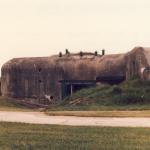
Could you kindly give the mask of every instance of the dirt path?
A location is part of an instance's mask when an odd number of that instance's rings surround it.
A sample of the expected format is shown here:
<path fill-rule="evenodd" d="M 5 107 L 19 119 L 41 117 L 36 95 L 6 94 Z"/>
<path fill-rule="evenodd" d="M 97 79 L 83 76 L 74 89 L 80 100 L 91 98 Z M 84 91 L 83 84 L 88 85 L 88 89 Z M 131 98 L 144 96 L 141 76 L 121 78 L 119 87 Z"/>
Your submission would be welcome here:
<path fill-rule="evenodd" d="M 0 111 L 0 121 L 7 122 L 17 122 L 24 123 L 41 124 L 62 125 L 81 126 L 102 126 L 121 127 L 150 127 L 150 118 L 119 118 L 101 117 L 81 117 L 63 116 L 47 116 L 43 113 L 37 112 L 10 112 Z"/>

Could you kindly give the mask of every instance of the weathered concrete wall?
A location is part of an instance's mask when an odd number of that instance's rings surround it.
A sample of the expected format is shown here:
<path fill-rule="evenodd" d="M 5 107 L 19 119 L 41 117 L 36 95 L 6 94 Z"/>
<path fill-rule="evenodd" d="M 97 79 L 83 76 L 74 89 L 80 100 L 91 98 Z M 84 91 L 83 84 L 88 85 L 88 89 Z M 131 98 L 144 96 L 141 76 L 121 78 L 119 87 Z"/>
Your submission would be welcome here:
<path fill-rule="evenodd" d="M 1 77 L 0 80 L 0 97 L 2 95 L 1 90 Z"/>
<path fill-rule="evenodd" d="M 126 54 L 126 78 L 127 80 L 133 77 L 138 77 L 142 79 L 148 80 L 150 79 L 149 76 L 149 71 L 146 71 L 150 64 L 149 65 L 150 55 L 150 49 L 141 47 L 135 47 L 132 51 Z"/>
<path fill-rule="evenodd" d="M 46 57 L 36 58 L 21 58 L 13 59 L 3 65 L 2 70 L 1 83 L 1 87 L 2 95 L 5 96 L 23 98 L 40 98 L 46 95 L 50 95 L 54 96 L 54 99 L 58 100 L 61 96 L 61 86 L 59 82 L 61 80 L 95 80 L 99 76 L 117 76 L 122 75 L 126 76 L 126 79 L 129 79 L 134 76 L 137 76 L 144 79 L 150 79 L 150 72 L 146 71 L 146 68 L 148 68 L 150 63 L 150 50 L 140 47 L 136 47 L 130 52 L 126 54 L 111 55 L 101 56 L 95 56 L 92 54 L 86 54 L 82 57 L 78 54 L 65 55 L 61 57 L 57 56 Z"/>
<path fill-rule="evenodd" d="M 144 49 L 141 47 L 138 47 L 134 48 L 131 52 L 127 53 L 126 58 L 126 78 L 129 79 L 134 76 L 138 77 L 142 77 L 142 68 L 146 68 L 144 67 L 148 66 L 147 60 L 144 54 Z"/>
<path fill-rule="evenodd" d="M 43 97 L 43 95 L 53 95 L 55 99 L 59 99 L 61 95 L 60 85 L 59 81 L 67 79 L 68 80 L 95 80 L 97 76 L 102 75 L 116 75 L 116 74 L 120 75 L 125 73 L 124 66 L 124 55 L 111 55 L 103 56 L 85 55 L 82 57 L 75 55 L 61 57 L 56 56 L 41 58 L 23 58 L 13 59 L 3 65 L 2 70 L 2 92 L 3 96 L 17 97 L 22 98 L 32 98 Z"/>

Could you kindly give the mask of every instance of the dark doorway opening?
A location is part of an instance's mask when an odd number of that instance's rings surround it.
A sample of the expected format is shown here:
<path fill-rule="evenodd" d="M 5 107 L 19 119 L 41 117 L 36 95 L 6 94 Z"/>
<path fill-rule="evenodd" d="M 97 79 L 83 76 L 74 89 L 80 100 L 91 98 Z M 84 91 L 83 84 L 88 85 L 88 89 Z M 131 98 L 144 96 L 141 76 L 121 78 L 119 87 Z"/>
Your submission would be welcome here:
<path fill-rule="evenodd" d="M 119 75 L 121 76 L 98 76 L 96 79 L 97 83 L 98 82 L 109 84 L 111 85 L 123 83 L 121 82 L 125 81 L 126 77 L 122 75 L 123 76 Z"/>
<path fill-rule="evenodd" d="M 96 86 L 96 80 L 62 80 L 60 81 L 61 85 L 61 98 L 63 99 L 68 96 L 71 96 L 73 93 L 78 91 L 84 88 L 87 88 Z"/>
<path fill-rule="evenodd" d="M 88 88 L 96 85 L 94 84 L 90 83 L 92 84 L 74 84 L 73 89 L 74 92 L 78 91 L 84 88 Z"/>

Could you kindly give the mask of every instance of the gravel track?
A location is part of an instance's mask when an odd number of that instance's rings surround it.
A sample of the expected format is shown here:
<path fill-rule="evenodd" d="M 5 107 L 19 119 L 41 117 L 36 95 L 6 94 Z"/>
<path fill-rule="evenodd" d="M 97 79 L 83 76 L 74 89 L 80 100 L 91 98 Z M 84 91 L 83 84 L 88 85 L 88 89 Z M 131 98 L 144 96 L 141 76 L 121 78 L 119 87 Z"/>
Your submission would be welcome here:
<path fill-rule="evenodd" d="M 0 121 L 5 122 L 14 122 L 23 123 L 40 124 L 44 124 L 57 125 L 61 125 L 80 126 L 101 126 L 120 127 L 150 127 L 150 118 L 139 118 L 129 117 L 125 118 L 111 117 L 83 117 L 65 116 L 48 116 L 41 112 L 16 112 L 4 111 L 0 111 Z"/>

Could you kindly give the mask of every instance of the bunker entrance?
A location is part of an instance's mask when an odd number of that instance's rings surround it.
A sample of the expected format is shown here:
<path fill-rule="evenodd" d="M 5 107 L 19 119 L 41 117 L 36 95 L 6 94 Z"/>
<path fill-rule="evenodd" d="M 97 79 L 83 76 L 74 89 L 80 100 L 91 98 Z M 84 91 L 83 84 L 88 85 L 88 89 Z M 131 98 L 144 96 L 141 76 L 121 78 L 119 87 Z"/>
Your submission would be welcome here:
<path fill-rule="evenodd" d="M 96 80 L 62 80 L 60 81 L 61 85 L 61 98 L 64 99 L 65 97 L 70 96 L 75 92 L 80 90 L 84 88 L 88 88 L 91 87 L 96 86 Z"/>
<path fill-rule="evenodd" d="M 122 75 L 118 76 L 98 76 L 96 79 L 97 82 L 106 83 L 111 85 L 123 83 L 121 82 L 125 81 L 126 77 Z"/>

